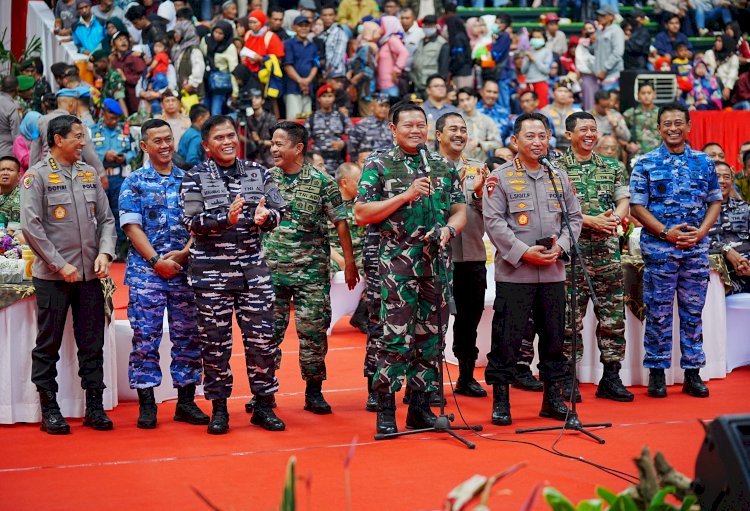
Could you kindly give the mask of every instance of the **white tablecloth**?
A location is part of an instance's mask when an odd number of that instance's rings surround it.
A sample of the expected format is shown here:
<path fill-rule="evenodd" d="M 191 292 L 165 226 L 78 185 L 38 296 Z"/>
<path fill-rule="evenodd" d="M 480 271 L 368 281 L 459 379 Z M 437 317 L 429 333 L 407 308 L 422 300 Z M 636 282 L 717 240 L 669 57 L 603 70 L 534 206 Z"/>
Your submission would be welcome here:
<path fill-rule="evenodd" d="M 0 423 L 5 424 L 20 422 L 41 422 L 41 413 L 37 391 L 31 380 L 31 352 L 35 344 L 37 329 L 36 300 L 32 297 L 17 302 L 10 306 L 0 310 Z M 72 316 L 69 311 L 57 368 L 58 372 L 57 380 L 59 388 L 57 398 L 64 416 L 69 417 L 83 417 L 85 408 L 85 397 L 78 375 L 77 351 L 73 334 Z M 104 382 L 107 388 L 104 392 L 104 406 L 108 411 L 118 405 L 117 394 L 116 366 L 114 354 L 115 344 L 114 327 L 110 322 L 105 329 L 104 356 Z"/>
<path fill-rule="evenodd" d="M 360 280 L 353 290 L 349 290 L 346 284 L 343 271 L 338 271 L 331 280 L 330 301 L 331 299 L 331 322 L 326 334 L 330 335 L 336 323 L 341 317 L 354 313 L 357 307 L 366 284 L 364 276 L 361 276 Z"/>
<path fill-rule="evenodd" d="M 727 329 L 724 288 L 720 275 L 712 270 L 703 315 L 704 346 L 707 362 L 706 367 L 700 371 L 703 380 L 726 377 L 727 368 Z M 626 307 L 626 355 L 620 375 L 625 385 L 646 385 L 648 381 L 648 370 L 643 368 L 644 346 L 643 348 L 644 326 Z M 583 335 L 584 349 L 584 356 L 579 365 L 579 381 L 598 383 L 603 370 L 602 365 L 599 361 L 599 352 L 594 336 L 594 316 L 590 313 L 592 306 L 589 302 L 589 310 L 585 318 Z M 493 313 L 492 308 L 495 296 L 494 264 L 487 267 L 487 289 L 485 295 L 485 309 L 478 330 L 477 346 L 479 350 L 478 366 L 486 366 L 491 340 L 491 324 Z M 679 319 L 675 311 L 673 329 L 674 337 L 672 367 L 666 372 L 667 384 L 679 383 L 683 381 L 684 374 L 679 365 L 680 356 L 679 343 Z M 446 338 L 445 360 L 450 363 L 457 363 L 452 351 L 453 337 L 452 327 L 454 318 L 451 317 Z M 538 360 L 536 355 L 531 367 L 535 373 Z"/>

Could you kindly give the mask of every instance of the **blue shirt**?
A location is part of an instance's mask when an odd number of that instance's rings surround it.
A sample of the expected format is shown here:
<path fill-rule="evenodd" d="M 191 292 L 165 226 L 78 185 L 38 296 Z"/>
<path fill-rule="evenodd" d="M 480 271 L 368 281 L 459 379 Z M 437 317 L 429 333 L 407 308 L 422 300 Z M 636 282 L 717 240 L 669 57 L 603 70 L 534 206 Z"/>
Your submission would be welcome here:
<path fill-rule="evenodd" d="M 677 33 L 673 42 L 666 31 L 662 31 L 657 34 L 654 40 L 654 45 L 659 55 L 668 55 L 671 57 L 675 57 L 675 49 L 678 44 L 685 44 L 690 51 L 692 51 L 692 45 L 687 37 L 684 33 L 680 32 Z"/>
<path fill-rule="evenodd" d="M 87 51 L 92 52 L 98 48 L 103 40 L 105 35 L 104 28 L 97 18 L 93 15 L 87 27 L 80 18 L 73 29 L 72 34 L 73 41 L 80 52 Z"/>
<path fill-rule="evenodd" d="M 313 68 L 319 67 L 320 63 L 317 47 L 315 43 L 307 41 L 303 42 L 297 37 L 284 40 L 285 53 L 282 66 L 290 65 L 295 69 L 297 73 L 302 79 L 309 75 Z M 284 91 L 289 94 L 302 94 L 298 84 L 289 78 L 285 71 L 284 82 L 285 86 Z"/>
<path fill-rule="evenodd" d="M 683 223 L 698 228 L 703 221 L 710 203 L 723 200 L 713 160 L 704 153 L 688 148 L 681 154 L 671 154 L 663 144 L 658 148 L 646 154 L 637 161 L 633 169 L 630 181 L 631 205 L 642 205 L 658 220 L 668 228 Z M 643 229 L 640 244 L 643 255 L 652 257 L 667 256 L 680 253 L 686 256 L 707 251 L 709 242 L 708 236 L 692 247 L 683 250 Z"/>
<path fill-rule="evenodd" d="M 136 154 L 133 148 L 133 142 L 131 136 L 125 133 L 123 124 L 119 123 L 112 129 L 106 127 L 102 120 L 91 128 L 93 146 L 102 163 L 106 168 L 123 167 L 129 164 Z M 105 161 L 105 153 L 110 150 L 125 156 L 125 162 L 119 165 L 112 161 Z"/>
<path fill-rule="evenodd" d="M 187 168 L 191 168 L 196 165 L 197 165 L 206 159 L 205 151 L 202 145 L 202 140 L 200 132 L 195 126 L 191 126 L 183 135 L 180 141 L 177 153 L 179 154 L 186 160 Z"/>
<path fill-rule="evenodd" d="M 512 132 L 512 124 L 510 120 L 510 112 L 506 109 L 496 102 L 492 107 L 485 107 L 480 99 L 476 107 L 479 112 L 491 118 L 495 123 L 501 135 L 501 139 L 504 141 Z"/>
<path fill-rule="evenodd" d="M 151 244 L 160 257 L 174 250 L 182 250 L 188 242 L 190 236 L 182 221 L 182 210 L 179 203 L 180 188 L 184 172 L 173 165 L 171 175 L 160 175 L 149 162 L 126 178 L 122 185 L 119 198 L 120 225 L 135 224 L 142 228 Z M 182 286 L 187 286 L 187 273 L 183 272 L 169 280 L 161 278 L 135 248 L 131 247 L 128 255 L 124 285 L 147 289 L 170 290 Z"/>

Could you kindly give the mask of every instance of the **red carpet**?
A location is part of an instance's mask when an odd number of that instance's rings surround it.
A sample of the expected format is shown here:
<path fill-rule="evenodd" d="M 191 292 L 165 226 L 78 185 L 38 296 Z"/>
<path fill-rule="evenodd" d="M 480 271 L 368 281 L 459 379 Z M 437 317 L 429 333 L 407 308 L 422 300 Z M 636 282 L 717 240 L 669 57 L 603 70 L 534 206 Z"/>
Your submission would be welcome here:
<path fill-rule="evenodd" d="M 172 422 L 173 402 L 159 407 L 159 427 L 151 432 L 136 429 L 137 403 L 123 402 L 110 415 L 115 422 L 114 432 L 95 432 L 81 426 L 81 420 L 71 420 L 73 435 L 55 438 L 39 431 L 38 424 L 0 426 L 0 509 L 16 510 L 95 509 L 210 509 L 192 490 L 196 488 L 221 510 L 273 510 L 279 507 L 286 463 L 291 455 L 298 457 L 298 510 L 346 509 L 344 460 L 355 437 L 357 444 L 350 467 L 352 509 L 424 510 L 441 508 L 443 499 L 452 488 L 475 473 L 491 475 L 523 460 L 529 465 L 495 486 L 490 502 L 492 510 L 518 509 L 537 483 L 553 485 L 575 500 L 592 497 L 598 483 L 619 492 L 629 484 L 589 465 L 551 454 L 533 446 L 510 442 L 532 442 L 548 450 L 559 436 L 558 432 L 514 435 L 515 428 L 554 425 L 554 421 L 537 418 L 541 394 L 511 391 L 514 423 L 509 429 L 490 425 L 490 399 L 459 398 L 460 409 L 470 423 L 484 425 L 483 438 L 467 433 L 466 437 L 478 446 L 471 451 L 444 434 L 424 434 L 388 441 L 373 441 L 375 414 L 364 411 L 365 383 L 362 374 L 364 336 L 350 328 L 344 318 L 330 338 L 329 375 L 324 390 L 335 414 L 318 417 L 302 410 L 304 388 L 297 363 L 296 335 L 292 330 L 285 341 L 277 413 L 287 422 L 287 432 L 271 433 L 250 425 L 243 404 L 250 397 L 239 343 L 234 351 L 235 391 L 230 403 L 231 429 L 227 436 L 207 436 L 205 428 Z M 608 442 L 602 446 L 579 434 L 567 432 L 557 445 L 559 451 L 635 475 L 633 461 L 644 444 L 661 451 L 676 468 L 691 476 L 704 431 L 697 419 L 711 419 L 721 414 L 748 412 L 747 390 L 750 386 L 750 368 L 742 368 L 722 380 L 710 381 L 711 398 L 700 400 L 681 394 L 679 386 L 671 387 L 667 400 L 648 399 L 645 388 L 635 387 L 636 402 L 624 404 L 594 398 L 594 385 L 583 385 L 579 412 L 584 422 L 612 422 L 614 427 L 596 432 Z M 125 318 L 126 290 L 117 291 L 118 317 Z M 399 402 L 397 416 L 399 427 L 403 428 L 407 408 Z M 449 392 L 449 413 L 458 411 Z M 534 509 L 549 509 L 539 498 Z M 122 264 L 114 271 L 121 281 Z M 448 366 L 455 379 L 455 366 Z M 199 402 L 208 411 L 208 402 Z"/>

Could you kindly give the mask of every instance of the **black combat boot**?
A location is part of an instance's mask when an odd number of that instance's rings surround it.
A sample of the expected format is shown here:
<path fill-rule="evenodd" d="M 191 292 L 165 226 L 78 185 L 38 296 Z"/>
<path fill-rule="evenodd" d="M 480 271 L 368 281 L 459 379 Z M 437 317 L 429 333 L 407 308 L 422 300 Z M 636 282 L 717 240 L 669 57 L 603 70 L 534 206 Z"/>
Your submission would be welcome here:
<path fill-rule="evenodd" d="M 207 425 L 210 421 L 209 416 L 202 411 L 195 402 L 195 396 L 196 384 L 190 384 L 183 387 L 178 387 L 178 399 L 173 420 L 181 422 L 186 422 L 193 425 Z"/>
<path fill-rule="evenodd" d="M 155 401 L 154 391 L 153 386 L 149 388 L 137 389 L 137 391 L 139 402 L 139 415 L 137 421 L 137 427 L 141 429 L 154 429 L 157 425 L 157 405 Z"/>
<path fill-rule="evenodd" d="M 574 379 L 571 373 L 567 372 L 562 383 L 562 398 L 567 402 L 571 402 L 571 394 L 573 394 L 576 403 L 582 403 L 582 398 L 579 389 L 579 383 L 577 379 Z"/>
<path fill-rule="evenodd" d="M 113 429 L 113 424 L 105 412 L 103 406 L 103 389 L 86 389 L 85 393 L 86 397 L 86 403 L 85 414 L 83 424 L 85 426 L 91 427 L 95 430 L 104 431 Z"/>
<path fill-rule="evenodd" d="M 441 407 L 441 399 L 440 392 L 436 390 L 432 392 L 427 393 L 427 397 L 429 405 L 433 407 Z M 443 397 L 442 405 L 447 405 L 447 399 Z"/>
<path fill-rule="evenodd" d="M 209 434 L 217 435 L 229 433 L 229 415 L 227 407 L 227 399 L 215 399 L 210 402 L 212 402 L 212 415 L 207 430 Z"/>
<path fill-rule="evenodd" d="M 246 413 L 250 414 L 253 413 L 254 408 L 257 401 L 256 396 L 253 396 L 245 405 L 245 409 Z M 277 404 L 275 398 L 275 394 L 274 394 L 270 396 L 272 400 L 272 408 L 276 408 Z"/>
<path fill-rule="evenodd" d="M 497 425 L 508 425 L 512 424 L 512 420 L 510 411 L 509 392 L 509 384 L 495 384 L 493 387 L 493 406 L 491 420 L 492 424 Z"/>
<path fill-rule="evenodd" d="M 366 301 L 363 297 L 358 304 L 357 308 L 350 318 L 349 324 L 364 334 L 368 334 L 368 319 L 369 315 L 368 310 L 368 306 Z"/>
<path fill-rule="evenodd" d="M 394 392 L 384 393 L 378 392 L 377 395 L 378 405 L 376 419 L 376 432 L 379 434 L 384 434 L 397 433 L 397 429 L 395 417 L 396 406 Z"/>
<path fill-rule="evenodd" d="M 406 429 L 423 429 L 433 427 L 437 418 L 430 408 L 428 394 L 424 392 L 416 391 L 412 391 L 406 421 Z"/>
<path fill-rule="evenodd" d="M 323 415 L 332 413 L 332 410 L 330 406 L 323 397 L 322 390 L 322 381 L 307 380 L 306 385 L 304 410 L 310 411 L 313 413 Z"/>
<path fill-rule="evenodd" d="M 56 400 L 56 393 L 48 390 L 39 391 L 42 417 L 40 429 L 52 435 L 62 435 L 70 433 L 70 427 L 62 415 L 58 404 Z"/>
<path fill-rule="evenodd" d="M 375 376 L 367 376 L 367 382 L 368 396 L 365 407 L 367 411 L 373 412 L 377 412 L 377 396 L 372 387 L 372 378 Z"/>
<path fill-rule="evenodd" d="M 609 399 L 621 402 L 630 402 L 634 400 L 634 395 L 626 389 L 621 380 L 619 374 L 621 367 L 620 362 L 606 362 L 604 365 L 604 371 L 596 392 L 596 397 Z"/>
<path fill-rule="evenodd" d="M 475 380 L 473 375 L 475 366 L 475 360 L 459 360 L 459 376 L 456 383 L 455 390 L 456 394 L 464 395 L 470 397 L 486 397 L 488 392 Z"/>
<path fill-rule="evenodd" d="M 667 397 L 667 389 L 664 369 L 652 368 L 649 371 L 649 378 L 647 394 L 650 397 L 659 398 L 663 398 Z"/>
<path fill-rule="evenodd" d="M 285 424 L 281 419 L 277 417 L 273 410 L 273 405 L 275 402 L 272 395 L 265 396 L 255 396 L 257 397 L 253 414 L 250 420 L 251 424 L 258 425 L 269 431 L 281 431 L 285 430 Z"/>
<path fill-rule="evenodd" d="M 704 398 L 709 397 L 709 390 L 702 380 L 699 373 L 699 369 L 686 369 L 684 373 L 684 380 L 682 392 L 694 397 Z"/>
<path fill-rule="evenodd" d="M 541 392 L 543 389 L 543 383 L 536 378 L 534 376 L 529 365 L 519 363 L 515 365 L 516 373 L 514 380 L 511 385 L 514 388 L 526 391 L 537 392 Z"/>
<path fill-rule="evenodd" d="M 411 388 L 406 385 L 402 401 L 405 405 L 410 403 L 411 393 Z"/>
<path fill-rule="evenodd" d="M 543 399 L 542 406 L 539 415 L 541 417 L 551 418 L 562 421 L 566 420 L 567 415 L 569 411 L 563 400 L 562 391 L 562 384 L 559 382 L 544 382 Z"/>

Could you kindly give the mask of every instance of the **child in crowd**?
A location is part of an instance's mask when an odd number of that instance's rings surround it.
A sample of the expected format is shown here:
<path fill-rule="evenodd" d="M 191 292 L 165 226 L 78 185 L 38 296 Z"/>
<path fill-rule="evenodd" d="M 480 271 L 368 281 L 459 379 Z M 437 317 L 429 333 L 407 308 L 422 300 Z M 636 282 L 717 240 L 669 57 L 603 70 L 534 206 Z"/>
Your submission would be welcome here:
<path fill-rule="evenodd" d="M 376 89 L 377 54 L 378 50 L 377 41 L 381 30 L 377 23 L 368 21 L 364 23 L 360 36 L 357 41 L 358 46 L 354 57 L 350 60 L 346 76 L 347 80 L 356 88 L 358 101 L 358 112 L 360 116 L 369 115 L 369 104 Z"/>
<path fill-rule="evenodd" d="M 147 90 L 152 91 L 157 91 L 166 88 L 168 85 L 167 75 L 169 66 L 171 62 L 168 54 L 166 41 L 160 39 L 154 42 L 153 47 L 154 55 L 151 63 L 146 71 Z M 150 101 L 150 113 L 161 113 L 161 108 L 160 99 L 155 99 Z"/>

